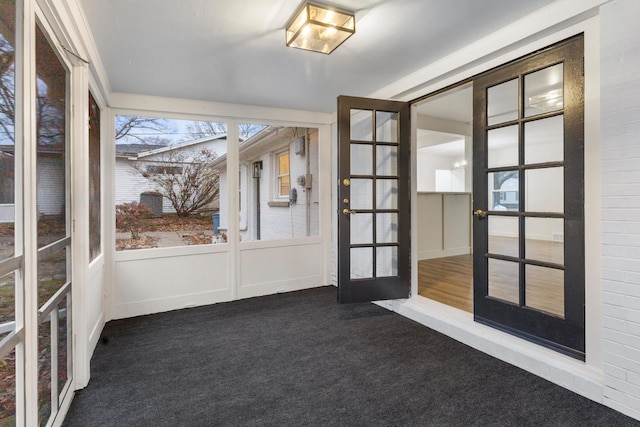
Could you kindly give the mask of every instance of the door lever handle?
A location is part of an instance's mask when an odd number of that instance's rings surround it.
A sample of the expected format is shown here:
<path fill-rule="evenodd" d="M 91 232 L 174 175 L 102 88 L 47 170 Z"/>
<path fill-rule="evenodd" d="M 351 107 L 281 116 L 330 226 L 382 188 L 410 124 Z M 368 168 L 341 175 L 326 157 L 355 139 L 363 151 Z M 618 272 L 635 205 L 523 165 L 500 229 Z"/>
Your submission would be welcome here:
<path fill-rule="evenodd" d="M 473 211 L 473 215 L 474 215 L 481 218 L 485 218 L 487 216 L 487 212 L 480 209 Z"/>
<path fill-rule="evenodd" d="M 348 215 L 358 213 L 354 210 L 352 210 L 345 208 L 344 208 L 342 212 L 344 215 Z"/>

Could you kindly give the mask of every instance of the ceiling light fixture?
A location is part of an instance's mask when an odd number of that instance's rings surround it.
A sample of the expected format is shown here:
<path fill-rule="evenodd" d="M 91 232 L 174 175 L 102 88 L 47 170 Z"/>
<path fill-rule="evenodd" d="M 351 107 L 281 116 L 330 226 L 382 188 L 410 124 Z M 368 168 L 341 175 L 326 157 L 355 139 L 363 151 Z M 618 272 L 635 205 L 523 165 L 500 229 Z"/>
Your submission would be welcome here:
<path fill-rule="evenodd" d="M 293 16 L 286 28 L 286 46 L 329 54 L 355 33 L 355 18 L 354 13 L 314 3 L 305 2 Z"/>

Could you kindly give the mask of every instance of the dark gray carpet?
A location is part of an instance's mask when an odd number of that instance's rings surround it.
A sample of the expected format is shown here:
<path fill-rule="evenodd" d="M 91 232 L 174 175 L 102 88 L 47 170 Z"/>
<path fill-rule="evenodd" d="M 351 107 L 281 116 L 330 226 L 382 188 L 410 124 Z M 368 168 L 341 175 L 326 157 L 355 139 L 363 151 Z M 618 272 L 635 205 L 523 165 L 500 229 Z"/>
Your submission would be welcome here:
<path fill-rule="evenodd" d="M 403 317 L 372 304 L 340 305 L 336 303 L 336 288 L 320 288 L 109 322 L 93 357 L 90 386 L 76 394 L 64 425 L 69 426 L 381 426 L 527 426 L 557 425 L 568 426 L 628 426 L 640 424 L 621 414 L 466 346 Z"/>

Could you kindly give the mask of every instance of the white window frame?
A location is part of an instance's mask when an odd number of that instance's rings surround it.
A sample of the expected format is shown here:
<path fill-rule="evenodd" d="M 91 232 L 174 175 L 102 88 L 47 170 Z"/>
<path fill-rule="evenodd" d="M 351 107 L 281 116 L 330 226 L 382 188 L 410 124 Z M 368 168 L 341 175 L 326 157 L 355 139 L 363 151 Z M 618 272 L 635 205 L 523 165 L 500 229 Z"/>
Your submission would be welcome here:
<path fill-rule="evenodd" d="M 278 151 L 274 151 L 273 162 L 273 186 L 274 190 L 272 200 L 289 200 L 289 193 L 291 189 L 291 157 L 290 148 L 288 145 L 283 149 Z M 288 156 L 289 170 L 287 174 L 280 174 L 280 158 L 285 154 Z M 282 195 L 280 192 L 281 187 L 280 182 L 281 178 L 288 175 L 289 179 L 289 191 L 287 191 L 287 194 Z"/>

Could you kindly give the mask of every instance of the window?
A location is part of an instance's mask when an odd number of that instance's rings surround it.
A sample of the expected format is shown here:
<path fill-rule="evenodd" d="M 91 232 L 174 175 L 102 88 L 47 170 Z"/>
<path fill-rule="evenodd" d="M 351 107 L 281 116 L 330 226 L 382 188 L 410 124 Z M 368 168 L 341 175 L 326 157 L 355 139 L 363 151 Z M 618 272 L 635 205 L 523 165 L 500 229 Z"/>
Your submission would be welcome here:
<path fill-rule="evenodd" d="M 101 160 L 100 127 L 100 108 L 90 92 L 89 94 L 89 196 L 89 241 L 90 261 L 93 261 L 101 252 L 101 197 L 100 164 Z"/>
<path fill-rule="evenodd" d="M 287 150 L 283 152 L 276 154 L 276 170 L 277 182 L 276 186 L 277 190 L 277 198 L 288 198 L 290 189 L 290 167 L 289 163 L 290 159 L 288 147 Z"/>
<path fill-rule="evenodd" d="M 117 116 L 115 125 L 116 223 L 116 250 L 142 249 L 218 243 L 226 242 L 226 232 L 221 225 L 221 217 L 226 217 L 224 202 L 227 196 L 221 193 L 221 168 L 226 158 L 227 148 L 226 123 L 181 120 L 138 116 Z"/>

